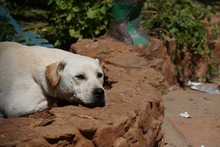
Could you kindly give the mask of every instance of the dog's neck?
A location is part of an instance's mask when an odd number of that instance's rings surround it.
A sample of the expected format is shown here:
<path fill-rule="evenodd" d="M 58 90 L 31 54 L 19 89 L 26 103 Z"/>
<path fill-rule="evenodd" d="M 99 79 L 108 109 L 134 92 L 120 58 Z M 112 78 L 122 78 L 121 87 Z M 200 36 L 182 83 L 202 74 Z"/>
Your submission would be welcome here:
<path fill-rule="evenodd" d="M 49 97 L 56 98 L 59 96 L 57 86 L 53 87 L 51 85 L 47 79 L 45 79 L 45 84 L 46 85 L 42 86 L 43 90 L 45 93 L 45 94 L 49 96 Z"/>
<path fill-rule="evenodd" d="M 58 95 L 57 87 L 52 87 L 52 86 L 46 77 L 44 72 L 42 71 L 43 72 L 38 72 L 38 75 L 33 75 L 33 79 L 34 78 L 36 83 L 40 86 L 43 92 L 46 97 L 55 98 L 57 98 L 59 94 Z"/>

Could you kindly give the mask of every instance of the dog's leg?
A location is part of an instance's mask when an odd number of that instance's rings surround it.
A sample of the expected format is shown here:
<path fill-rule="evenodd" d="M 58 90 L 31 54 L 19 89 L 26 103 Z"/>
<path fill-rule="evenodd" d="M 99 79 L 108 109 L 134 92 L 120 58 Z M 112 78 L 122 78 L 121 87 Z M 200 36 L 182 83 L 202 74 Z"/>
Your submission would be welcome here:
<path fill-rule="evenodd" d="M 6 108 L 5 106 L 5 115 L 8 117 L 17 117 L 26 115 L 40 111 L 46 108 L 47 108 L 48 104 L 47 100 L 42 91 L 36 83 L 28 84 L 24 82 L 22 84 L 24 85 L 23 88 L 18 90 L 14 88 L 12 88 L 14 91 L 14 93 L 8 96 L 8 100 L 10 100 L 10 104 L 9 102 Z M 31 83 L 31 79 L 27 82 Z M 18 87 L 20 86 L 15 86 Z"/>
<path fill-rule="evenodd" d="M 15 117 L 28 115 L 33 113 L 41 111 L 47 108 L 48 107 L 48 103 L 47 100 L 45 100 L 36 105 L 33 104 L 32 106 L 30 102 L 30 106 L 22 106 L 14 108 L 12 106 L 9 110 L 11 111 L 7 111 L 7 117 Z M 0 114 L 0 118 L 1 118 L 1 112 Z M 2 116 L 3 118 L 4 116 L 4 115 Z"/>
<path fill-rule="evenodd" d="M 48 108 L 48 103 L 46 99 L 45 101 L 43 101 L 37 105 L 36 106 L 34 109 L 34 112 L 42 111 L 43 110 L 47 108 Z"/>

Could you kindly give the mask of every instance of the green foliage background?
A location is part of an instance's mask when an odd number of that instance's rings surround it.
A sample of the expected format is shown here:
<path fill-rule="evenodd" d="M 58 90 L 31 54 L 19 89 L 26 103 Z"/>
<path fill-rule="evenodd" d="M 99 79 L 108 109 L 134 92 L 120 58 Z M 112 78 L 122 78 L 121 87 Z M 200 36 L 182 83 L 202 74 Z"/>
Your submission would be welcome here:
<path fill-rule="evenodd" d="M 49 0 L 49 5 L 52 6 L 50 23 L 52 26 L 50 30 L 51 35 L 53 35 L 54 39 L 54 45 L 58 47 L 66 48 L 65 47 L 69 46 L 69 43 L 72 43 L 79 39 L 84 38 L 93 38 L 102 35 L 106 31 L 108 23 L 110 22 L 112 17 L 111 14 L 111 9 L 112 1 L 110 0 L 103 0 L 99 2 L 95 0 L 81 0 L 80 2 L 77 0 Z"/>
<path fill-rule="evenodd" d="M 183 77 L 183 67 L 181 67 L 181 63 L 184 59 L 184 54 L 185 48 L 190 53 L 191 57 L 191 63 L 195 65 L 197 61 L 201 56 L 206 55 L 210 56 L 213 61 L 211 62 L 210 66 L 210 70 L 209 70 L 212 74 L 217 72 L 217 68 L 215 66 L 215 62 L 213 57 L 213 52 L 209 48 L 207 40 L 207 28 L 209 25 L 210 16 L 212 12 L 212 7 L 208 5 L 204 5 L 201 3 L 196 3 L 191 0 L 171 0 L 167 1 L 161 0 L 148 0 L 145 4 L 143 12 L 142 24 L 151 36 L 155 36 L 163 41 L 165 45 L 169 48 L 167 43 L 172 40 L 176 40 L 176 43 L 173 49 L 169 51 L 172 62 L 176 65 L 177 75 L 177 80 L 182 83 L 186 82 L 187 78 Z M 189 75 L 192 77 L 194 75 Z"/>
<path fill-rule="evenodd" d="M 208 48 L 206 38 L 207 40 L 206 28 L 207 24 L 200 22 L 205 19 L 209 19 L 209 15 L 211 14 L 211 6 L 205 7 L 201 5 L 193 3 L 192 0 L 171 0 L 167 1 L 161 0 L 153 1 L 155 0 L 149 0 L 145 5 L 145 9 L 154 13 L 149 13 L 143 17 L 143 24 L 150 34 L 166 41 L 171 38 L 176 38 L 177 40 L 176 49 L 181 50 L 186 46 L 190 48 L 193 53 L 202 55 L 210 53 Z M 175 58 L 175 51 L 174 54 L 172 58 Z"/>
<path fill-rule="evenodd" d="M 10 23 L 9 19 L 8 19 L 5 17 L 1 18 L 3 20 L 1 21 L 0 19 L 0 29 L 1 27 L 0 36 L 0 41 L 5 41 L 12 40 L 14 35 L 14 30 Z M 6 8 L 6 3 L 2 1 L 0 1 L 0 5 L 5 8 Z M 8 9 L 5 10 L 8 11 Z"/>

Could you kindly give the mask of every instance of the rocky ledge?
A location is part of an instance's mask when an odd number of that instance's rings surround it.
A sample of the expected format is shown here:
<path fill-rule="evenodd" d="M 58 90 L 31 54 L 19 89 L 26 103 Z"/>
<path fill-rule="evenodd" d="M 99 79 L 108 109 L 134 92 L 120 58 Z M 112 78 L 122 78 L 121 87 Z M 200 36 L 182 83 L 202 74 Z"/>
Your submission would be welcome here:
<path fill-rule="evenodd" d="M 161 97 L 160 90 L 164 89 L 168 85 L 163 75 L 159 72 L 148 66 L 149 62 L 144 58 L 140 56 L 140 48 L 130 45 L 126 45 L 111 39 L 102 38 L 100 39 L 90 40 L 86 39 L 79 41 L 71 46 L 71 51 L 76 53 L 93 57 L 99 58 L 105 73 L 105 86 L 107 94 L 107 102 L 104 107 L 88 108 L 83 106 L 67 105 L 53 107 L 51 110 L 47 110 L 25 117 L 5 119 L 0 119 L 0 146 L 57 146 L 106 147 L 110 146 L 119 147 L 128 147 L 130 146 L 145 147 L 143 146 L 152 147 L 162 146 L 163 133 L 161 127 L 164 116 L 164 105 Z"/>

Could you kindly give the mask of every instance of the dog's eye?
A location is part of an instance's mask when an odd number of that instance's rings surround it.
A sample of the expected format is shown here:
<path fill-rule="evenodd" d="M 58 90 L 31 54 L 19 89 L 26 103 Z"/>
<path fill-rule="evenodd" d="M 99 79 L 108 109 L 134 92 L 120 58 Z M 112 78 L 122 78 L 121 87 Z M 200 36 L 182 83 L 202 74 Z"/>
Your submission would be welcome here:
<path fill-rule="evenodd" d="M 98 73 L 97 77 L 98 75 L 98 78 L 100 78 L 104 75 L 102 73 Z"/>
<path fill-rule="evenodd" d="M 80 74 L 76 76 L 75 77 L 80 80 L 84 80 L 85 79 L 84 75 Z"/>

